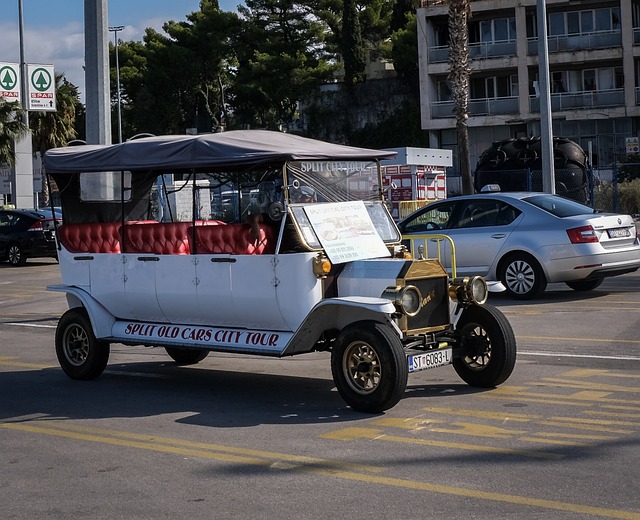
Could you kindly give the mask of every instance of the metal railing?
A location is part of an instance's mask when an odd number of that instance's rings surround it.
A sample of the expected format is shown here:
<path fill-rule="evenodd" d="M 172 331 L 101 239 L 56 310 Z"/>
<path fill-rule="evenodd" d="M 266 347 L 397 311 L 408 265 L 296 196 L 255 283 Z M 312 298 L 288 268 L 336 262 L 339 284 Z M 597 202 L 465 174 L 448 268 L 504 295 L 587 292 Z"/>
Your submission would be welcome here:
<path fill-rule="evenodd" d="M 472 116 L 510 114 L 519 114 L 519 99 L 516 95 L 511 97 L 472 99 L 468 100 L 468 114 Z M 431 118 L 437 118 L 454 117 L 453 109 L 454 105 L 453 101 L 441 101 L 432 103 L 431 108 Z"/>
<path fill-rule="evenodd" d="M 455 279 L 457 276 L 456 265 L 456 257 L 455 246 L 452 238 L 447 235 L 435 233 L 423 233 L 419 234 L 403 235 L 403 242 L 408 242 L 410 251 L 414 258 L 423 259 L 432 258 L 436 258 L 444 268 L 448 270 L 451 278 Z M 443 256 L 445 251 L 443 251 L 443 242 L 448 246 L 451 258 L 451 266 L 446 266 Z M 435 250 L 436 256 L 431 256 L 429 252 Z M 429 247 L 430 244 L 434 246 L 430 250 Z"/>

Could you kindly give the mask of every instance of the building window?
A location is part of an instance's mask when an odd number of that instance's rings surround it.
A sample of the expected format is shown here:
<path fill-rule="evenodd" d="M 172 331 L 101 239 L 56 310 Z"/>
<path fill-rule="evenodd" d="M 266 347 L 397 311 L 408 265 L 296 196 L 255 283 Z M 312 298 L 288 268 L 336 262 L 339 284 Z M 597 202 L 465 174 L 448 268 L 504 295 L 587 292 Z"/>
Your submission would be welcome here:
<path fill-rule="evenodd" d="M 469 41 L 471 44 L 484 43 L 488 44 L 502 42 L 516 42 L 516 30 L 515 17 L 510 17 L 491 20 L 485 20 L 478 22 L 469 24 Z"/>
<path fill-rule="evenodd" d="M 548 30 L 550 36 L 570 36 L 591 34 L 595 32 L 608 32 L 620 30 L 620 11 L 619 7 L 613 7 L 590 10 L 550 13 Z"/>
<path fill-rule="evenodd" d="M 479 78 L 471 78 L 470 83 L 470 99 L 491 99 L 518 96 L 518 79 L 516 74 L 507 76 Z"/>

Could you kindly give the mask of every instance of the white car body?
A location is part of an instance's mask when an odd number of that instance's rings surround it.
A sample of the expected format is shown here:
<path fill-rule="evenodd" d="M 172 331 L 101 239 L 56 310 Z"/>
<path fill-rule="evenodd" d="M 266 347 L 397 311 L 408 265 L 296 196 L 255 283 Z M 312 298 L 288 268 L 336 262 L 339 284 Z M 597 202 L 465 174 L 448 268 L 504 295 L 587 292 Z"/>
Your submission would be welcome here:
<path fill-rule="evenodd" d="M 379 412 L 392 406 L 402 397 L 409 372 L 451 364 L 468 383 L 486 387 L 500 384 L 511 374 L 515 361 L 515 338 L 507 321 L 498 310 L 484 305 L 487 284 L 480 278 L 450 281 L 439 261 L 411 259 L 400 244 L 401 236 L 382 200 L 379 158 L 394 152 L 346 147 L 268 131 L 241 131 L 207 135 L 152 137 L 110 146 L 82 146 L 50 150 L 45 157 L 46 170 L 60 188 L 64 220 L 57 233 L 62 284 L 48 288 L 67 295 L 69 309 L 60 319 L 56 333 L 56 352 L 64 372 L 74 379 L 92 379 L 101 374 L 107 364 L 110 343 L 163 347 L 178 364 L 199 363 L 211 350 L 278 357 L 323 350 L 332 352 L 332 373 L 341 396 L 356 410 Z M 168 189 L 164 181 L 175 174 L 183 176 Z M 175 195 L 189 189 L 186 203 Z M 301 203 L 292 195 L 304 192 Z M 219 204 L 223 194 L 230 203 Z"/>

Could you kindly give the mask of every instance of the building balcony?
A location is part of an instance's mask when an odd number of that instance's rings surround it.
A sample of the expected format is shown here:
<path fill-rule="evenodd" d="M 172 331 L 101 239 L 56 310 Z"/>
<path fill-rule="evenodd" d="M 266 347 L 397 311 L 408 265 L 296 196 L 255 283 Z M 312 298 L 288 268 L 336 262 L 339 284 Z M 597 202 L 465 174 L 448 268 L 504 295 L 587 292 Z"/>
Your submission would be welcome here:
<path fill-rule="evenodd" d="M 471 116 L 485 116 L 511 114 L 519 114 L 519 101 L 518 97 L 504 97 L 502 98 L 495 98 L 477 99 L 469 100 L 468 105 L 468 114 Z M 431 106 L 431 119 L 454 117 L 454 105 L 452 101 L 443 101 L 439 102 L 434 102 Z"/>
<path fill-rule="evenodd" d="M 582 35 L 572 35 L 548 36 L 548 52 L 553 53 L 568 51 L 585 50 L 620 47 L 622 44 L 622 36 L 620 31 L 607 31 L 603 32 L 593 33 Z M 528 55 L 538 55 L 538 38 L 527 38 L 527 51 Z"/>
<path fill-rule="evenodd" d="M 608 107 L 624 106 L 624 89 L 610 89 L 612 90 L 592 91 L 571 93 L 551 94 L 551 110 L 555 112 L 580 109 L 588 109 Z M 530 112 L 535 113 L 540 113 L 540 98 L 532 96 L 530 98 Z M 635 96 L 638 97 L 638 91 Z"/>
<path fill-rule="evenodd" d="M 517 55 L 516 48 L 516 42 L 508 42 L 485 43 L 477 43 L 469 45 L 469 60 L 497 58 L 514 57 Z M 441 46 L 439 47 L 431 47 L 428 51 L 428 59 L 429 63 L 445 63 L 449 61 L 449 46 Z"/>

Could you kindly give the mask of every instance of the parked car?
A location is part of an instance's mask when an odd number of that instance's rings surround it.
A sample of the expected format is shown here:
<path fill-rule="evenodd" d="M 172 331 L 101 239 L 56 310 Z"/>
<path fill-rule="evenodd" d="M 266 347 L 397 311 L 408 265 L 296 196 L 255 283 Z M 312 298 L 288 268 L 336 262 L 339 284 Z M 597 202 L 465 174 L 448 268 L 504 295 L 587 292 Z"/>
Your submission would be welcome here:
<path fill-rule="evenodd" d="M 563 282 L 576 291 L 589 291 L 599 286 L 604 278 L 635 271 L 640 267 L 640 245 L 633 219 L 630 215 L 600 213 L 585 205 L 556 195 L 527 192 L 487 193 L 457 197 L 427 205 L 401 220 L 398 225 L 404 237 L 413 236 L 412 247 L 429 247 L 434 238 L 421 242 L 414 239 L 416 235 L 428 233 L 446 234 L 454 241 L 457 276 L 482 275 L 488 280 L 501 281 L 509 294 L 516 299 L 532 299 L 543 293 L 550 282 Z M 445 250 L 442 257 L 445 265 L 451 266 L 451 250 Z"/>
<path fill-rule="evenodd" d="M 14 266 L 24 265 L 28 258 L 41 258 L 46 257 L 57 258 L 57 253 L 55 237 L 55 226 L 51 210 L 17 209 L 0 210 L 0 261 L 7 261 Z"/>

